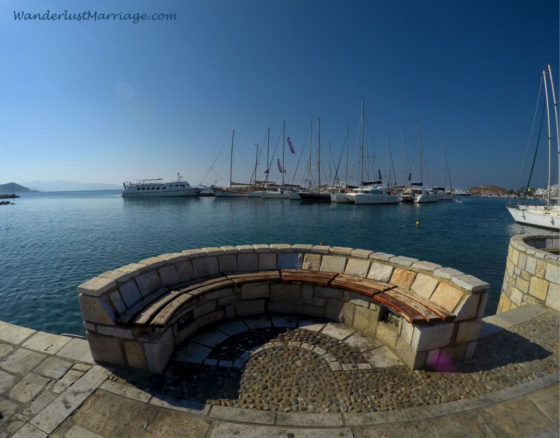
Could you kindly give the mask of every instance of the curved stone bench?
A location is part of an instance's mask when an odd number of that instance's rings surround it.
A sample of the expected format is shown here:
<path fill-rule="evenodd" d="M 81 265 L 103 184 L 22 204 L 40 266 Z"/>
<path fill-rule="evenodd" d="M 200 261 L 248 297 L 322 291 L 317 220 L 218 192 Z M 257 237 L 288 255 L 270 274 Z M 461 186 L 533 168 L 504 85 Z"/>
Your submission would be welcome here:
<path fill-rule="evenodd" d="M 175 347 L 205 326 L 229 318 L 270 313 L 290 313 L 324 318 L 353 327 L 384 342 L 413 370 L 435 364 L 443 355 L 451 359 L 469 358 L 474 352 L 487 299 L 487 283 L 453 269 L 411 258 L 351 248 L 306 245 L 264 244 L 205 248 L 154 257 L 101 274 L 78 287 L 80 306 L 92 355 L 99 362 L 122 365 L 161 374 L 170 359 Z"/>

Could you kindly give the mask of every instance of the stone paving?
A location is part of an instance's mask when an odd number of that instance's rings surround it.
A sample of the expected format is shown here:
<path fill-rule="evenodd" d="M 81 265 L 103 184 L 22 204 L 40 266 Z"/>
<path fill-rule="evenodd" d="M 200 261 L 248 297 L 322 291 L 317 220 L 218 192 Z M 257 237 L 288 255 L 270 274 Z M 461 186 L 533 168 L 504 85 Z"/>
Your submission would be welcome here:
<path fill-rule="evenodd" d="M 155 376 L 115 367 L 108 368 L 94 364 L 86 340 L 39 332 L 0 322 L 0 437 L 164 437 L 178 436 L 201 437 L 267 437 L 482 436 L 557 437 L 559 432 L 558 335 L 559 314 L 530 305 L 513 311 L 486 318 L 474 359 L 463 364 L 440 360 L 435 370 L 411 371 L 383 344 L 339 324 L 287 316 L 269 316 L 231 320 L 194 336 L 179 349 L 163 375 Z"/>

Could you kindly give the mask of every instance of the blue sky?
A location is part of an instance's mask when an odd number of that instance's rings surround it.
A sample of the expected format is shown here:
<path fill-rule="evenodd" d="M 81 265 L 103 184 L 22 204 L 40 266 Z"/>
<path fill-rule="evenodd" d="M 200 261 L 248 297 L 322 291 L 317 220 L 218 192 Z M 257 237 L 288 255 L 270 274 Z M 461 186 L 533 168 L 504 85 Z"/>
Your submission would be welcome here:
<path fill-rule="evenodd" d="M 442 179 L 442 149 L 444 145 L 454 185 L 463 188 L 482 184 L 508 187 L 525 185 L 527 171 L 517 178 L 530 131 L 542 68 L 551 63 L 558 86 L 559 60 L 558 2 L 554 0 L 431 0 L 339 1 L 335 0 L 65 1 L 3 1 L 0 5 L 0 110 L 0 182 L 63 179 L 84 182 L 112 183 L 154 177 L 172 178 L 179 170 L 192 184 L 228 182 L 230 132 L 236 130 L 234 180 L 248 180 L 254 166 L 255 144 L 264 145 L 267 128 L 271 127 L 271 150 L 278 144 L 284 119 L 297 154 L 287 156 L 286 167 L 290 180 L 303 148 L 300 171 L 308 154 L 310 117 L 314 124 L 314 149 L 317 145 L 317 117 L 321 117 L 322 173 L 329 175 L 329 163 L 338 160 L 348 126 L 355 177 L 361 100 L 366 99 L 366 141 L 373 156 L 372 172 L 387 173 L 387 136 L 398 180 L 402 181 L 403 164 L 402 130 L 406 133 L 407 170 L 418 174 L 416 124 L 419 120 L 428 171 L 426 181 L 438 185 Z M 176 13 L 175 21 L 66 21 L 14 20 L 14 11 L 59 13 L 65 10 L 72 13 Z M 544 186 L 546 179 L 546 153 L 541 149 L 533 185 Z M 265 159 L 261 156 L 259 167 L 264 171 Z"/>

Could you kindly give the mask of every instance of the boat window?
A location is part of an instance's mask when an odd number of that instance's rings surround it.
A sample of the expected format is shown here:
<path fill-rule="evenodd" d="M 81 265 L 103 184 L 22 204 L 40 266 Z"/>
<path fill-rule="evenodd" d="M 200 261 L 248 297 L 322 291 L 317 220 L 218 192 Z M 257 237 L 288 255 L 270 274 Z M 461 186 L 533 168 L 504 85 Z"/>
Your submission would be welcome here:
<path fill-rule="evenodd" d="M 160 190 L 160 187 L 157 187 L 157 190 Z"/>
<path fill-rule="evenodd" d="M 166 189 L 165 185 L 163 188 L 162 186 L 162 190 L 165 190 Z"/>
<path fill-rule="evenodd" d="M 182 185 L 180 187 L 184 188 L 185 187 L 184 184 L 180 184 Z"/>

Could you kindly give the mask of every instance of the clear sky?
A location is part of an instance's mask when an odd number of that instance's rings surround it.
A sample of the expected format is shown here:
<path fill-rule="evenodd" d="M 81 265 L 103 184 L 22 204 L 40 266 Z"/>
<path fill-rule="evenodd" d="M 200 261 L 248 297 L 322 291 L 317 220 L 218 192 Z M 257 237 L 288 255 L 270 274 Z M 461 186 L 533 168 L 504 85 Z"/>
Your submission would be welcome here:
<path fill-rule="evenodd" d="M 551 63 L 558 87 L 559 61 L 558 0 L 246 0 L 110 1 L 2 0 L 0 10 L 0 182 L 63 179 L 81 182 L 117 183 L 144 178 L 173 178 L 179 170 L 191 184 L 226 183 L 229 177 L 229 142 L 235 129 L 234 180 L 248 181 L 254 164 L 255 144 L 265 144 L 267 127 L 271 129 L 271 152 L 280 143 L 284 119 L 297 154 L 288 154 L 285 166 L 290 179 L 303 148 L 300 171 L 308 154 L 310 120 L 313 116 L 313 148 L 317 146 L 317 117 L 321 117 L 321 142 L 324 172 L 328 174 L 329 162 L 338 161 L 347 126 L 350 131 L 351 160 L 356 168 L 361 98 L 365 99 L 367 145 L 374 161 L 373 168 L 387 174 L 387 136 L 398 180 L 402 181 L 403 165 L 402 131 L 406 133 L 407 166 L 417 176 L 418 156 L 416 124 L 419 120 L 430 183 L 441 184 L 443 144 L 455 187 L 482 185 L 514 186 L 528 141 L 542 69 Z M 15 20 L 15 12 L 42 13 L 113 13 L 175 13 L 175 20 L 122 21 Z M 546 154 L 544 148 L 539 154 L 534 185 L 546 185 Z M 527 171 L 518 179 L 517 186 L 525 184 Z M 260 157 L 260 178 L 266 164 Z"/>

